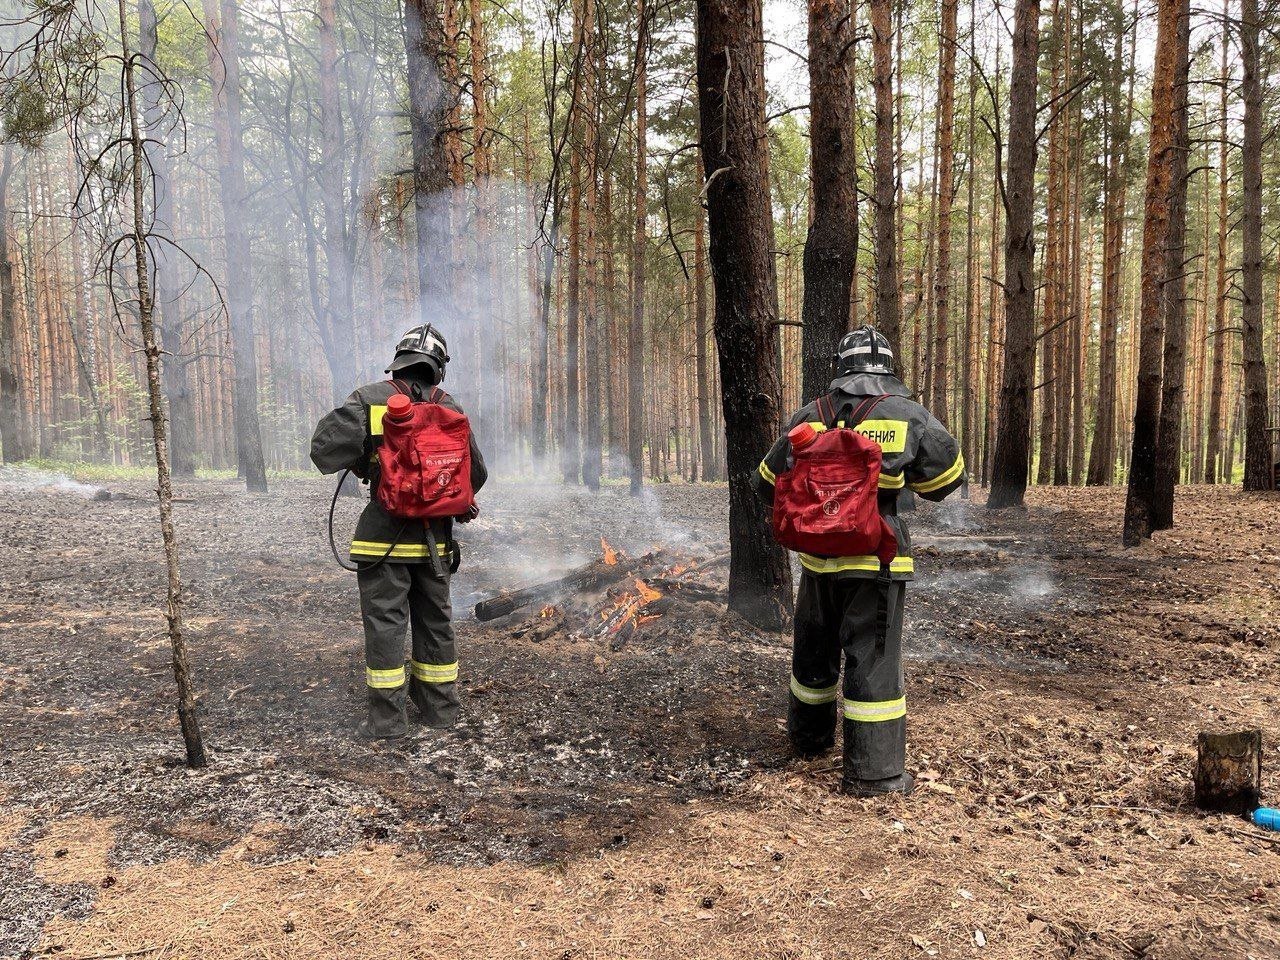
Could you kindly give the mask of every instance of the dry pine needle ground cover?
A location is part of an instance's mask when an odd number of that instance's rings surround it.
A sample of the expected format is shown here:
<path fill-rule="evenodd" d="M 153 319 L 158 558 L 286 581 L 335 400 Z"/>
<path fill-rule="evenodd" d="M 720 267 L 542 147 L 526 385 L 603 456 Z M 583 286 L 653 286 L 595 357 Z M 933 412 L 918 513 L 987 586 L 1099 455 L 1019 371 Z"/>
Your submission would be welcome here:
<path fill-rule="evenodd" d="M 922 787 L 909 800 L 853 801 L 836 795 L 837 757 L 796 763 L 783 750 L 787 638 L 759 633 L 705 603 L 682 606 L 617 644 L 574 622 L 534 642 L 513 638 L 538 611 L 460 630 L 468 722 L 446 735 L 423 732 L 395 747 L 356 743 L 349 730 L 359 711 L 359 632 L 350 580 L 326 563 L 318 512 L 325 486 L 295 482 L 257 499 L 211 482 L 181 492 L 196 666 L 214 764 L 202 773 L 184 772 L 170 712 L 150 506 L 144 497 L 90 503 L 37 490 L 5 498 L 0 521 L 15 533 L 0 572 L 0 955 L 78 957 L 469 958 L 1280 957 L 1280 836 L 1191 809 L 1189 777 L 1197 729 L 1261 726 L 1267 788 L 1277 790 L 1278 499 L 1204 487 L 1179 491 L 1179 527 L 1136 552 L 1116 548 L 1121 491 L 1035 491 L 1029 514 L 989 515 L 971 504 L 921 514 L 915 526 L 920 576 L 909 597 L 910 753 Z M 460 608 L 496 588 L 559 572 L 596 555 L 600 533 L 635 554 L 658 543 L 698 556 L 723 539 L 724 490 L 671 487 L 636 509 L 620 494 L 594 502 L 557 492 L 507 488 L 467 539 L 468 568 L 455 587 Z"/>

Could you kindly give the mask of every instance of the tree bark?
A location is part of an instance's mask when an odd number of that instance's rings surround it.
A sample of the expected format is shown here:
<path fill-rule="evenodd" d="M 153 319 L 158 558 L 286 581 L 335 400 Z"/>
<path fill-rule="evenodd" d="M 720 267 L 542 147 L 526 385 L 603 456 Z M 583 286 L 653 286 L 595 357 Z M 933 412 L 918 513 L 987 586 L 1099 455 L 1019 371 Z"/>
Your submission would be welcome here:
<path fill-rule="evenodd" d="M 238 8 L 234 0 L 203 0 L 216 135 L 223 220 L 227 279 L 224 292 L 231 333 L 234 373 L 234 420 L 238 466 L 250 492 L 266 492 L 267 485 L 258 410 L 257 356 L 254 323 L 254 281 L 249 237 L 246 222 L 250 204 L 244 177 L 245 158 L 241 114 L 240 68 L 238 44 Z"/>
<path fill-rule="evenodd" d="M 957 27 L 957 0 L 941 0 L 941 32 L 939 41 L 938 126 L 939 138 L 938 207 L 936 269 L 934 280 L 934 302 L 933 363 L 931 411 L 943 424 L 948 422 L 947 384 L 950 373 L 949 364 L 951 282 L 951 227 L 953 201 L 955 52 Z"/>
<path fill-rule="evenodd" d="M 1130 547 L 1151 536 L 1155 493 L 1156 449 L 1162 387 L 1161 361 L 1165 336 L 1163 294 L 1166 283 L 1171 224 L 1171 202 L 1176 149 L 1175 88 L 1181 69 L 1178 56 L 1180 20 L 1187 15 L 1187 0 L 1157 0 L 1157 30 L 1145 202 L 1141 276 L 1140 335 L 1136 394 L 1131 443 L 1132 447 L 1122 542 Z"/>
<path fill-rule="evenodd" d="M 414 246 L 417 286 L 416 321 L 422 324 L 441 317 L 456 315 L 451 286 L 451 271 L 443 266 L 453 262 L 449 212 L 439 199 L 450 187 L 446 142 L 449 129 L 448 116 L 458 95 L 457 86 L 443 81 L 445 70 L 444 56 L 445 38 L 437 0 L 404 0 L 403 31 L 406 54 L 408 107 L 411 139 L 413 196 L 416 228 Z"/>
<path fill-rule="evenodd" d="M 1218 460 L 1222 450 L 1223 410 L 1228 313 L 1227 300 L 1228 202 L 1229 167 L 1228 160 L 1228 84 L 1224 82 L 1221 87 L 1218 138 L 1218 213 L 1215 301 L 1215 327 L 1212 334 L 1213 344 L 1209 409 L 1206 426 L 1206 444 L 1204 464 L 1204 483 L 1213 485 L 1222 474 L 1229 481 L 1229 470 L 1220 472 Z M 1229 69 L 1230 30 L 1229 25 L 1230 0 L 1223 0 L 1220 75 L 1226 79 Z"/>
<path fill-rule="evenodd" d="M 1039 43 L 1040 0 L 1016 0 L 1013 42 L 1013 60 L 1009 97 L 1008 147 L 1003 200 L 1006 216 L 1004 291 L 1005 301 L 1005 348 L 996 445 L 992 465 L 992 484 L 987 506 L 993 509 L 1023 505 L 1027 485 L 1035 343 L 1034 195 L 1036 156 L 1036 103 Z"/>
<path fill-rule="evenodd" d="M 1163 357 L 1162 388 L 1156 445 L 1155 488 L 1151 506 L 1151 523 L 1153 531 L 1172 528 L 1175 487 L 1180 475 L 1186 360 L 1186 205 L 1188 157 L 1191 150 L 1188 111 L 1190 8 L 1179 20 L 1177 43 L 1177 72 L 1175 76 L 1169 214 L 1170 222 L 1166 256 L 1164 286 L 1162 290 L 1165 333 Z"/>
<path fill-rule="evenodd" d="M 759 0 L 696 0 L 697 70 L 701 145 L 709 219 L 710 258 L 715 294 L 715 331 L 720 363 L 729 481 L 731 558 L 728 607 L 764 628 L 781 629 L 792 605 L 790 568 L 786 553 L 771 538 L 765 507 L 754 492 L 753 473 L 779 432 L 777 297 L 765 106 L 762 11 Z"/>
<path fill-rule="evenodd" d="M 832 378 L 832 357 L 848 326 L 850 292 L 854 272 L 856 236 L 857 179 L 853 105 L 850 93 L 850 64 L 855 54 L 854 27 L 850 0 L 808 0 L 808 16 L 812 190 L 811 213 L 803 260 L 804 293 L 803 316 L 802 403 L 825 393 Z"/>
<path fill-rule="evenodd" d="M 583 332 L 585 352 L 585 420 L 582 477 L 584 485 L 591 491 L 599 491 L 602 470 L 600 332 L 598 310 L 597 199 L 600 174 L 597 107 L 600 95 L 600 45 L 597 35 L 596 0 L 582 0 L 584 36 L 586 40 L 583 85 L 583 161 L 584 167 L 582 252 L 584 272 L 581 296 L 583 311 Z"/>
<path fill-rule="evenodd" d="M 126 113 L 128 124 L 131 245 L 133 249 L 137 289 L 137 306 L 146 371 L 148 406 L 157 479 L 160 522 L 167 574 L 167 631 L 171 643 L 172 665 L 178 692 L 177 713 L 185 745 L 188 767 L 205 767 L 206 759 L 191 682 L 182 618 L 182 589 L 177 542 L 172 516 L 173 494 L 169 464 L 168 439 L 161 378 L 161 351 L 157 340 L 153 314 L 153 298 L 150 288 L 146 221 L 144 211 L 144 138 L 139 117 L 135 72 L 137 61 L 130 49 L 126 0 L 117 0 Z"/>
<path fill-rule="evenodd" d="M 8 192 L 13 172 L 13 147 L 5 144 L 0 150 L 0 452 L 3 462 L 15 462 L 26 459 L 30 453 L 22 423 L 18 373 L 19 345 L 17 321 L 17 305 L 9 243 L 10 218 Z"/>
<path fill-rule="evenodd" d="M 636 59 L 636 152 L 633 243 L 632 250 L 632 299 L 628 330 L 628 365 L 627 369 L 629 434 L 628 449 L 630 491 L 633 496 L 639 495 L 643 486 L 644 418 L 644 328 L 647 275 L 646 270 L 647 224 L 647 70 L 649 43 L 649 15 L 645 0 L 637 0 L 638 33 Z M 703 215 L 698 207 L 695 212 L 698 217 Z"/>
<path fill-rule="evenodd" d="M 891 344 L 898 368 L 902 369 L 903 358 L 900 339 L 901 287 L 898 246 L 895 128 L 895 104 L 892 86 L 892 0 L 871 0 L 870 5 L 874 62 L 873 83 L 875 100 L 874 219 L 875 301 L 876 326 Z"/>
<path fill-rule="evenodd" d="M 1262 207 L 1262 159 L 1263 123 L 1259 52 L 1260 26 L 1257 0 L 1241 0 L 1241 59 L 1243 67 L 1242 98 L 1244 102 L 1242 168 L 1243 181 L 1241 227 L 1242 252 L 1241 281 L 1243 300 L 1241 311 L 1245 436 L 1243 489 L 1248 490 L 1269 490 L 1274 488 L 1270 437 L 1268 431 L 1268 387 L 1263 348 Z"/>

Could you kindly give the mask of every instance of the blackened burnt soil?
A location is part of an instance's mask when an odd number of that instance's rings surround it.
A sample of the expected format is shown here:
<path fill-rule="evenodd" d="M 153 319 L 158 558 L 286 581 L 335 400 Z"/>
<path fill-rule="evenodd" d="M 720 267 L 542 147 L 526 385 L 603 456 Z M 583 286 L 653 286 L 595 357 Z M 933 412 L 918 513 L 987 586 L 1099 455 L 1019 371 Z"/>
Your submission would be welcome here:
<path fill-rule="evenodd" d="M 488 625 L 469 618 L 476 598 L 541 581 L 601 556 L 601 537 L 633 557 L 661 548 L 676 565 L 724 550 L 728 501 L 723 487 L 660 487 L 638 502 L 613 489 L 596 497 L 552 487 L 497 483 L 486 492 L 483 518 L 461 531 L 465 565 L 454 581 L 465 721 L 447 733 L 419 727 L 405 742 L 372 745 L 354 737 L 364 695 L 360 624 L 354 578 L 334 565 L 324 534 L 329 485 L 293 479 L 257 497 L 226 481 L 184 484 L 178 507 L 189 641 L 212 764 L 198 773 L 185 770 L 173 714 L 168 642 L 160 612 L 163 583 L 153 497 L 144 485 L 113 485 L 109 501 L 52 489 L 6 490 L 0 504 L 0 802 L 22 812 L 22 826 L 0 851 L 0 955 L 32 947 L 45 920 L 91 910 L 92 891 L 40 880 L 32 847 L 56 820 L 85 815 L 114 824 L 113 867 L 212 857 L 252 834 L 267 838 L 245 855 L 263 862 L 318 857 L 386 841 L 441 863 L 556 862 L 662 834 L 675 807 L 706 799 L 750 809 L 752 778 L 778 770 L 834 787 L 834 760 L 808 765 L 787 759 L 783 732 L 789 643 L 705 602 L 687 603 L 619 639 L 601 632 L 597 618 L 614 596 L 572 599 L 557 630 L 536 632 L 537 606 Z M 1217 722 L 1263 725 L 1274 766 L 1277 629 L 1275 506 L 1229 490 L 1199 489 L 1179 499 L 1184 526 L 1139 552 L 1116 548 L 1117 492 L 1062 491 L 1036 495 L 1031 511 L 992 513 L 965 501 L 919 511 L 913 521 L 918 578 L 909 594 L 907 641 L 913 763 L 986 789 L 992 810 L 1069 787 L 1083 802 L 1105 789 L 1107 803 L 1182 810 L 1190 731 Z M 1110 784 L 1108 771 L 1138 755 L 1149 758 L 1141 775 Z M 357 502 L 339 503 L 339 540 L 352 527 Z M 711 568 L 697 582 L 722 587 L 724 568 Z M 1229 524 L 1231 554 L 1210 550 Z"/>

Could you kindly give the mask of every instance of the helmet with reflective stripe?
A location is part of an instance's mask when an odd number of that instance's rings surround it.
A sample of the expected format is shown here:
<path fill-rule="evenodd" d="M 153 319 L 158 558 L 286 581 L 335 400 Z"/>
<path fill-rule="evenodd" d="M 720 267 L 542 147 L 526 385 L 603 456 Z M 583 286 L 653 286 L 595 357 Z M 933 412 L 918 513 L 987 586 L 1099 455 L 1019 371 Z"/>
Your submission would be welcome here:
<path fill-rule="evenodd" d="M 423 363 L 431 369 L 433 382 L 439 384 L 443 379 L 446 365 L 450 358 L 447 351 L 447 344 L 442 334 L 430 324 L 424 324 L 413 328 L 406 332 L 396 347 L 393 361 L 385 371 L 389 373 L 394 373 Z"/>
<path fill-rule="evenodd" d="M 838 376 L 859 372 L 894 374 L 894 356 L 888 340 L 870 325 L 866 325 L 845 335 L 839 343 L 834 360 Z"/>

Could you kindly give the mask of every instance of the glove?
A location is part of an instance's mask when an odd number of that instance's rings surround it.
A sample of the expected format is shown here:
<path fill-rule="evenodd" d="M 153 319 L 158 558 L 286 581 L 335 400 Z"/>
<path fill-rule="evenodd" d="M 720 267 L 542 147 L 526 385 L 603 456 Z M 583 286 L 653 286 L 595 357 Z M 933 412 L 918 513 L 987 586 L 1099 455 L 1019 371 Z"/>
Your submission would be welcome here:
<path fill-rule="evenodd" d="M 473 501 L 464 513 L 456 517 L 457 522 L 464 524 L 470 522 L 479 516 L 480 510 L 477 504 Z"/>

